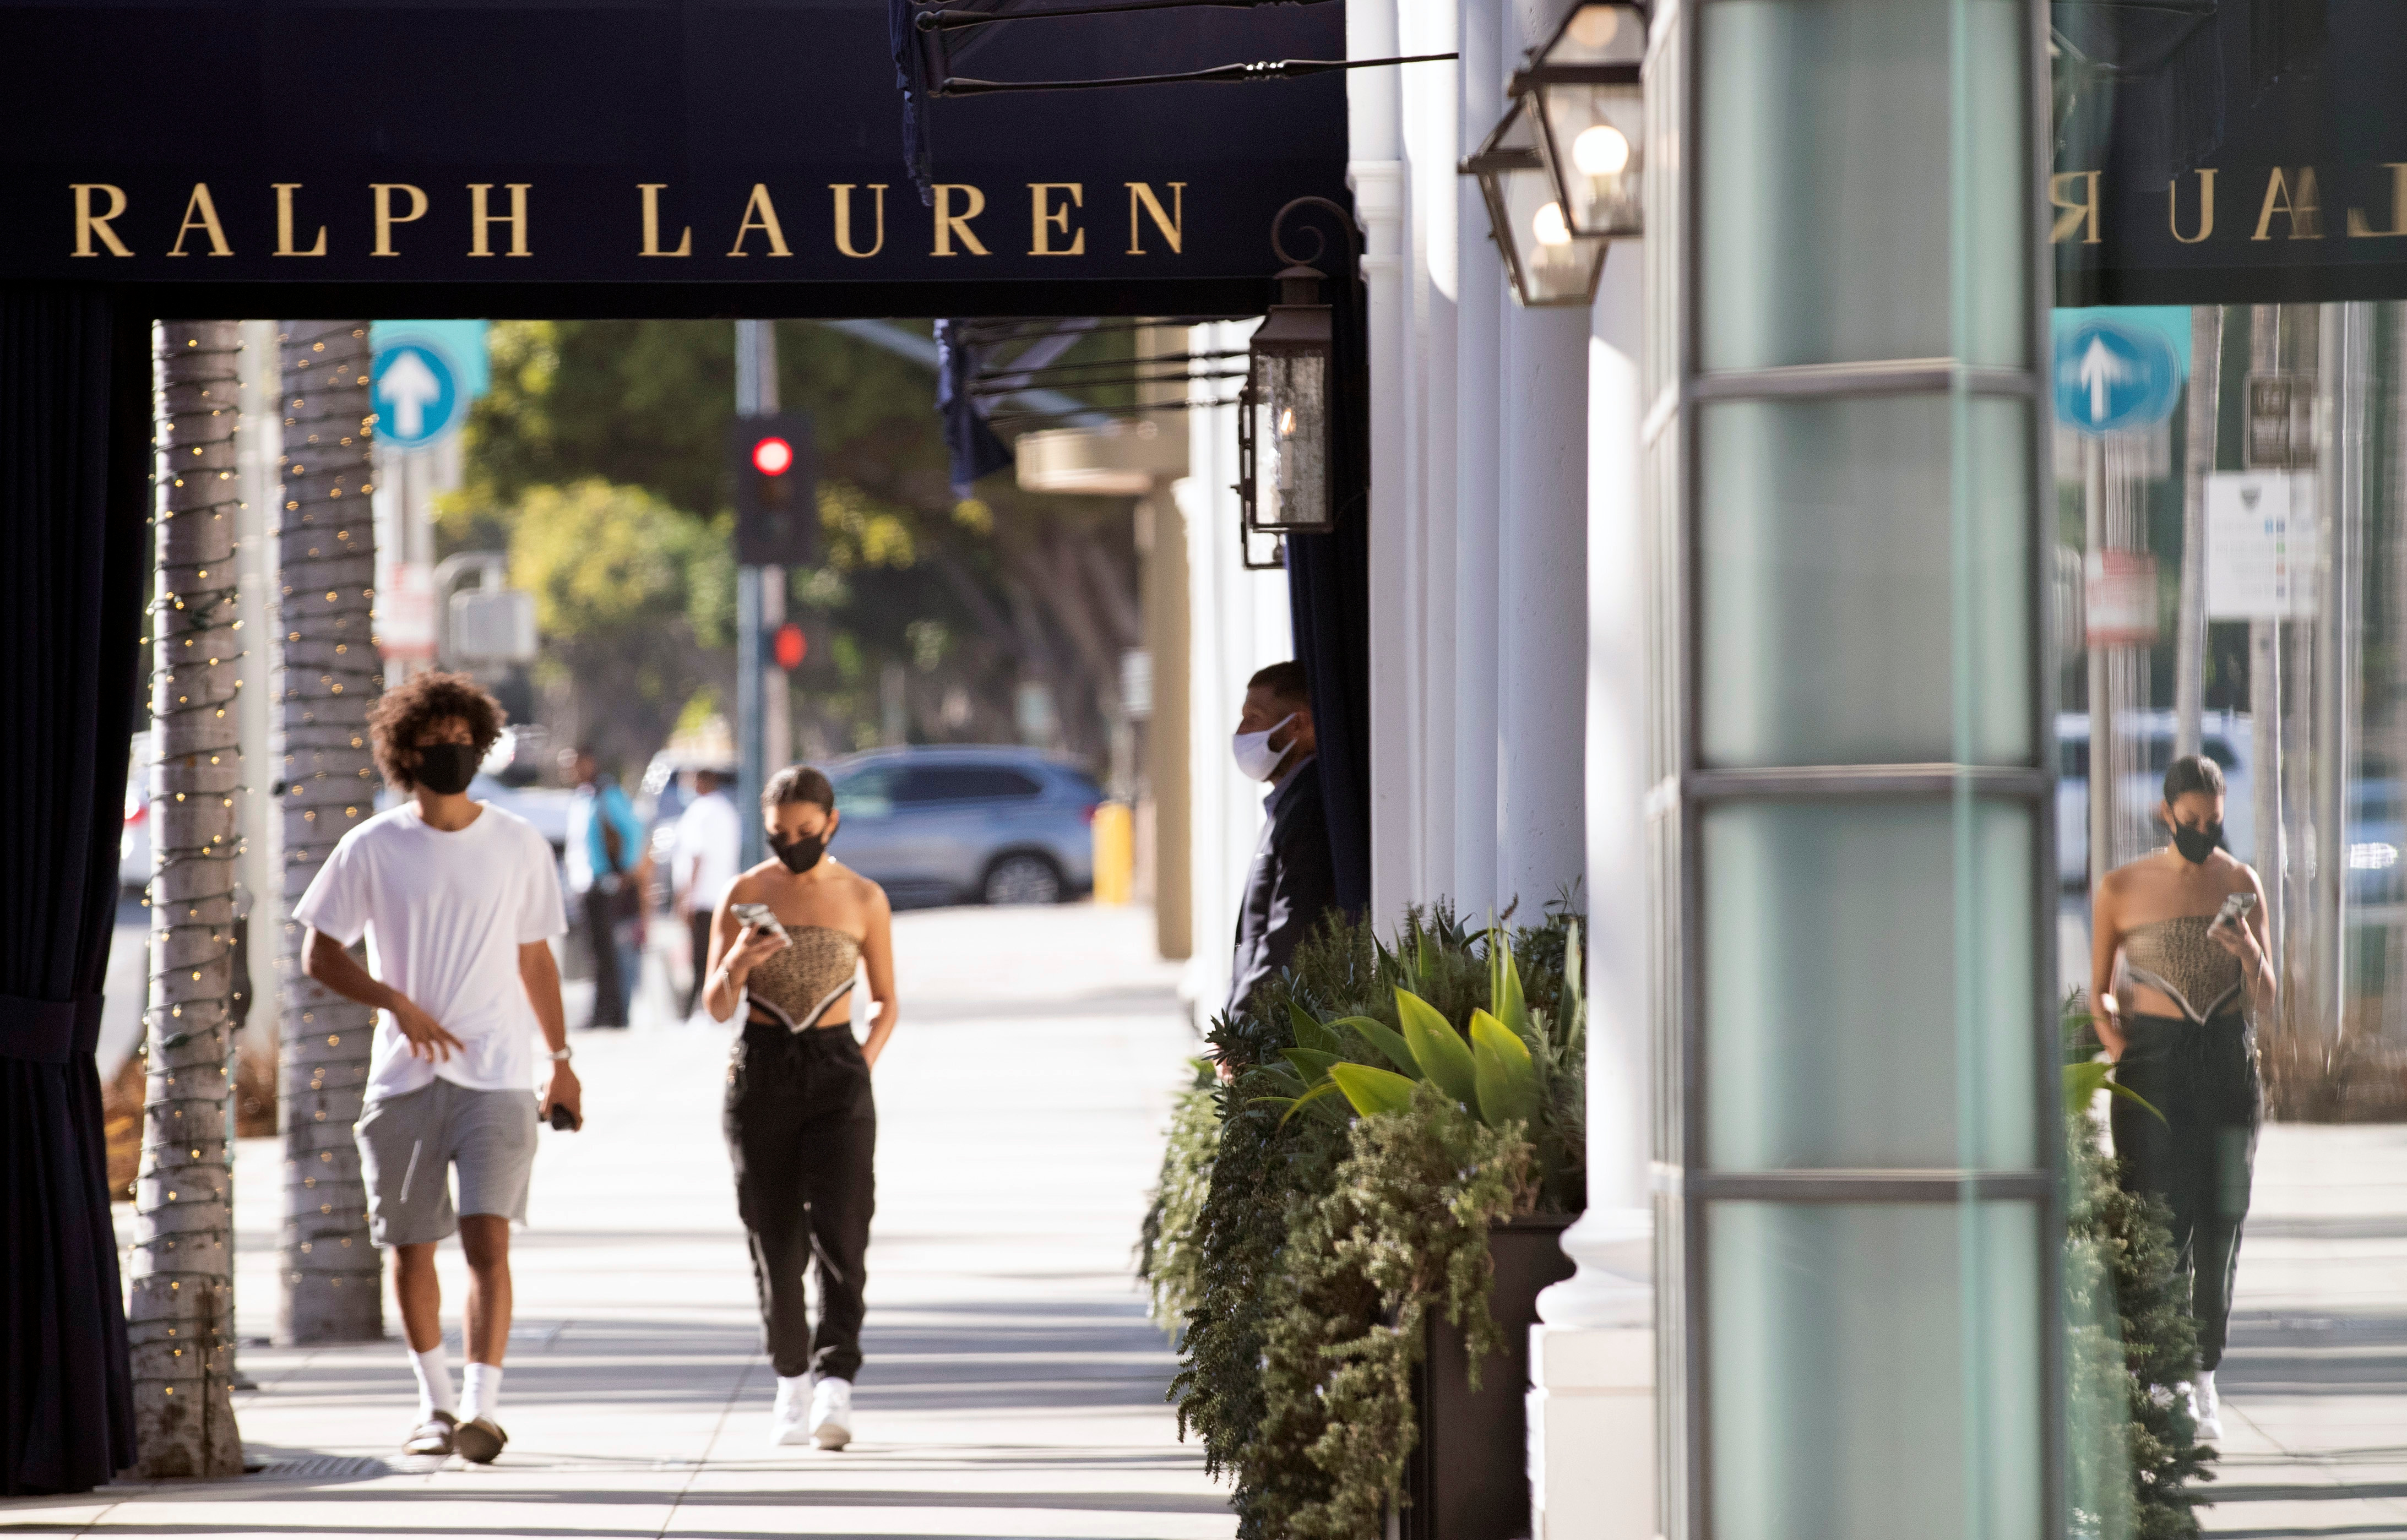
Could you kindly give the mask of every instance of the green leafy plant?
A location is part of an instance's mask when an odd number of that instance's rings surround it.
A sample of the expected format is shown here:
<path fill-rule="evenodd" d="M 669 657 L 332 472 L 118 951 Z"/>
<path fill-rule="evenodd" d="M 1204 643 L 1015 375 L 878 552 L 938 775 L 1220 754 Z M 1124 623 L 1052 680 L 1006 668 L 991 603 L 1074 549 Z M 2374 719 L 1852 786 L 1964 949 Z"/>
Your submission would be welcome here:
<path fill-rule="evenodd" d="M 1252 1008 L 1214 1024 L 1213 1052 L 1234 1071 L 1231 1085 L 1196 1086 L 1180 1102 L 1139 1255 L 1160 1322 L 1179 1333 L 1183 1365 L 1172 1390 L 1183 1430 L 1201 1437 L 1211 1472 L 1233 1476 L 1241 1537 L 1374 1536 L 1416 1437 L 1410 1385 L 1432 1307 L 1460 1324 L 1476 1356 L 1499 1342 L 1487 1307 L 1488 1227 L 1515 1214 L 1582 1207 L 1584 1019 L 1580 1001 L 1575 918 L 1565 902 L 1534 925 L 1466 927 L 1444 908 L 1410 910 L 1390 944 L 1361 925 L 1335 925 L 1301 948 L 1290 969 L 1258 991 Z M 1206 1136 L 1198 1121 L 1208 1108 L 1218 1131 Z"/>
<path fill-rule="evenodd" d="M 2131 1193 L 2120 1185 L 2115 1162 L 2104 1153 L 2090 1105 L 2098 1090 L 2109 1090 L 2162 1117 L 2159 1111 L 2107 1077 L 2112 1066 L 2090 1059 L 2089 1019 L 2073 996 L 2064 1004 L 2064 1131 L 2067 1177 L 2063 1276 L 2070 1467 L 2068 1474 L 2069 1531 L 2080 1540 L 2187 1540 L 2199 1534 L 2194 1483 L 2213 1480 L 2214 1450 L 2199 1444 L 2186 1401 L 2178 1390 L 2197 1371 L 2196 1335 L 2188 1306 L 2188 1290 L 2171 1239 L 2169 1210 L 2159 1197 Z"/>

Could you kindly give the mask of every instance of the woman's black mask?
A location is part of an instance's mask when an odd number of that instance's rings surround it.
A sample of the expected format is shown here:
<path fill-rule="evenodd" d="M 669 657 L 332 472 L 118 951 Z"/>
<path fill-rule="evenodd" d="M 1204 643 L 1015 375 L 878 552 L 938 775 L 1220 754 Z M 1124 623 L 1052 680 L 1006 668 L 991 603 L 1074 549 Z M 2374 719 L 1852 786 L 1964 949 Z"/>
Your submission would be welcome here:
<path fill-rule="evenodd" d="M 824 836 L 818 834 L 807 834 L 791 841 L 785 840 L 773 834 L 768 836 L 768 844 L 772 851 L 789 871 L 797 874 L 805 873 L 818 864 L 824 855 L 827 842 Z"/>
<path fill-rule="evenodd" d="M 2172 838 L 2175 848 L 2183 859 L 2194 864 L 2203 864 L 2222 843 L 2223 826 L 2220 820 L 2199 827 L 2192 827 L 2177 823 L 2172 826 Z"/>

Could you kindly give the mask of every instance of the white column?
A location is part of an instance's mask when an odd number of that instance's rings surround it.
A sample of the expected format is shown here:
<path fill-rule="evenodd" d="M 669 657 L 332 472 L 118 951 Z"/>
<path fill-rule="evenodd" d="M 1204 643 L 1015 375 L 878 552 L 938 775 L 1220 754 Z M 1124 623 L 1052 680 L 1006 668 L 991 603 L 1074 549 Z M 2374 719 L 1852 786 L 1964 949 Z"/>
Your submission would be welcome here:
<path fill-rule="evenodd" d="M 1645 543 L 1639 468 L 1641 284 L 1639 246 L 1617 245 L 1606 261 L 1588 341 L 1586 842 L 1588 871 L 1587 1137 L 1589 1206 L 1561 1242 L 1578 1271 L 1539 1296 L 1540 1324 L 1532 1328 L 1528 1410 L 1534 1540 L 1645 1540 L 1656 1533 L 1655 1483 L 1654 1316 L 1648 1118 L 1649 962 L 1645 805 L 1646 782 Z"/>
<path fill-rule="evenodd" d="M 1366 284 L 1371 477 L 1369 506 L 1371 861 L 1370 917 L 1375 925 L 1391 925 L 1417 887 L 1417 769 L 1412 754 L 1412 700 L 1418 674 L 1411 589 L 1417 563 L 1407 459 L 1406 398 L 1418 373 L 1411 344 L 1403 257 L 1404 169 L 1399 155 L 1397 69 L 1378 68 L 1349 73 L 1350 185 L 1363 231 L 1362 276 Z M 1356 0 L 1346 7 L 1347 47 L 1351 57 L 1392 57 L 1398 34 L 1395 0 Z"/>
<path fill-rule="evenodd" d="M 1415 818 L 1418 875 L 1414 897 L 1428 901 L 1455 892 L 1456 657 L 1456 333 L 1460 289 L 1458 254 L 1460 70 L 1454 64 L 1422 64 L 1400 70 L 1401 134 L 1405 164 L 1411 264 L 1410 326 L 1418 370 L 1417 389 L 1408 397 L 1407 467 L 1414 479 L 1417 570 L 1412 578 L 1415 632 L 1410 639 L 1417 662 L 1411 746 L 1417 775 Z M 1425 2 L 1405 7 L 1400 14 L 1399 49 L 1406 54 L 1455 52 L 1460 38 L 1453 4 Z"/>
<path fill-rule="evenodd" d="M 1456 372 L 1454 744 L 1454 902 L 1460 913 L 1480 921 L 1497 905 L 1497 657 L 1500 322 L 1511 299 L 1493 242 L 1483 238 L 1460 242 Z M 1505 64 L 1500 57 L 1500 0 L 1463 0 L 1460 15 L 1461 99 L 1458 133 L 1463 145 L 1476 144 L 1501 117 Z M 1464 232 L 1487 230 L 1487 210 L 1473 178 L 1463 178 L 1457 187 L 1457 227 Z"/>
<path fill-rule="evenodd" d="M 1584 892 L 1583 783 L 1587 594 L 1588 316 L 1579 308 L 1512 308 L 1505 319 L 1503 358 L 1497 619 L 1497 903 L 1500 912 L 1517 904 L 1517 920 L 1529 923 L 1557 896 Z"/>

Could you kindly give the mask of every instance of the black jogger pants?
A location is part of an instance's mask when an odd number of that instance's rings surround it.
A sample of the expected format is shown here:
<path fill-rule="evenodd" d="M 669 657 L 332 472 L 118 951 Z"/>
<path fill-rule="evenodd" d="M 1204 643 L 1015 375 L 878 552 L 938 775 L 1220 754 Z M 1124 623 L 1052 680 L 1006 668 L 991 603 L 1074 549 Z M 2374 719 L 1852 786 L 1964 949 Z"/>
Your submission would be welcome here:
<path fill-rule="evenodd" d="M 2125 1190 L 2161 1196 L 2170 1207 L 2177 1265 L 2188 1277 L 2201 1370 L 2215 1370 L 2223 1355 L 2243 1221 L 2248 1209 L 2262 1096 L 2252 1033 L 2241 1014 L 2230 1010 L 2202 1022 L 2143 1014 L 2126 1018 L 2127 1045 L 2115 1071 L 2116 1081 L 2148 1102 L 2156 1114 L 2121 1097 L 2112 1099 L 2112 1127 Z"/>
<path fill-rule="evenodd" d="M 739 1215 L 748 1232 L 769 1356 L 779 1377 L 819 1375 L 851 1380 L 860 1370 L 865 1255 L 874 1206 L 875 1110 L 868 1066 L 849 1026 L 790 1032 L 781 1024 L 747 1023 L 729 1067 L 723 1122 L 734 1173 Z M 821 1310 L 815 1333 L 806 1307 L 805 1273 L 817 1264 Z"/>

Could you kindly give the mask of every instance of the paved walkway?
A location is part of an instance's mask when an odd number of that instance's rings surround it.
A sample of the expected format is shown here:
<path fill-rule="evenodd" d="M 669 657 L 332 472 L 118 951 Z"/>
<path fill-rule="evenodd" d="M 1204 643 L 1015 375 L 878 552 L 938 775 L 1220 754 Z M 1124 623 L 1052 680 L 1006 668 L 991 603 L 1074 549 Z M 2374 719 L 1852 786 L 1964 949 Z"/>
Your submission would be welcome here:
<path fill-rule="evenodd" d="M 2230 1344 L 2218 1380 L 2225 1392 L 2226 1439 L 2202 1525 L 2220 1540 L 2309 1540 L 2407 1535 L 2407 1125 L 2272 1125 L 2260 1139 L 2252 1211 L 2244 1234 Z"/>
<path fill-rule="evenodd" d="M 718 1126 L 725 1035 L 695 1028 L 577 1035 L 590 1121 L 580 1134 L 542 1134 L 529 1228 L 516 1239 L 518 1305 L 501 1419 L 514 1441 L 496 1466 L 406 1470 L 388 1456 L 413 1416 L 414 1391 L 401 1343 L 310 1351 L 246 1346 L 241 1363 L 261 1388 L 238 1402 L 245 1441 L 268 1470 L 235 1483 L 114 1487 L 80 1499 L 0 1503 L 0 1533 L 279 1538 L 317 1534 L 712 1537 L 778 1534 L 1202 1540 L 1232 1534 L 1233 1519 L 1162 1399 L 1175 1360 L 1145 1317 L 1129 1263 L 1169 1101 L 1191 1042 L 1173 993 L 1176 967 L 1153 960 L 1148 913 L 1080 906 L 1047 910 L 936 910 L 901 916 L 896 928 L 904 1021 L 880 1073 L 879 1209 L 869 1263 L 870 1309 L 853 1448 L 838 1455 L 766 1445 L 773 1378 L 760 1354 L 752 1287 Z M 273 1320 L 275 1143 L 247 1140 L 237 1157 L 242 1333 L 263 1339 Z M 464 1277 L 456 1248 L 441 1254 L 453 1321 Z"/>

